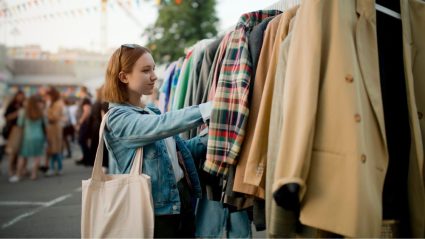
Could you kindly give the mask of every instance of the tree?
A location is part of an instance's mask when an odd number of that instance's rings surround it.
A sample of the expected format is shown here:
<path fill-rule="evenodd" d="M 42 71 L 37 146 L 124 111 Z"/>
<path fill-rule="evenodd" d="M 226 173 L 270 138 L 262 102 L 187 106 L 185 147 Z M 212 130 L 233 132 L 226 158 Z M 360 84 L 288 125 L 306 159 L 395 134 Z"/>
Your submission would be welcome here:
<path fill-rule="evenodd" d="M 159 15 L 155 23 L 147 28 L 146 32 L 148 39 L 148 46 L 152 51 L 154 59 L 160 63 L 173 61 L 184 55 L 184 49 L 193 45 L 200 40 L 213 37 L 218 33 L 216 27 L 218 20 L 215 9 L 216 0 L 168 0 L 159 5 Z"/>

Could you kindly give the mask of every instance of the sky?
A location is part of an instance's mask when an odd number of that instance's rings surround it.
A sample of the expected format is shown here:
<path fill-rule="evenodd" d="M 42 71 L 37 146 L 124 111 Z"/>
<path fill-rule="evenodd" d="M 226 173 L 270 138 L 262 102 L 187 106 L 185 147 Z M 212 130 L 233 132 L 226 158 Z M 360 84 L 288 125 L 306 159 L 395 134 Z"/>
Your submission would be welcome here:
<path fill-rule="evenodd" d="M 0 43 L 9 46 L 40 45 L 44 51 L 56 52 L 60 48 L 80 48 L 100 52 L 105 50 L 102 44 L 105 38 L 101 36 L 102 18 L 106 16 L 106 35 L 107 48 L 115 48 L 125 43 L 135 43 L 142 44 L 146 43 L 146 37 L 143 37 L 143 30 L 149 25 L 154 23 L 158 13 L 155 0 L 109 0 L 106 14 L 102 16 L 100 6 L 101 0 L 0 0 Z M 217 0 L 216 12 L 220 21 L 218 27 L 219 32 L 228 29 L 237 23 L 239 16 L 243 13 L 266 8 L 278 0 Z M 6 6 L 12 9 L 12 16 L 8 16 L 10 21 L 5 21 L 6 17 L 1 15 L 1 11 Z M 120 7 L 119 3 L 123 4 L 125 11 Z M 26 9 L 22 8 L 25 4 Z M 126 11 L 131 12 L 129 15 Z"/>

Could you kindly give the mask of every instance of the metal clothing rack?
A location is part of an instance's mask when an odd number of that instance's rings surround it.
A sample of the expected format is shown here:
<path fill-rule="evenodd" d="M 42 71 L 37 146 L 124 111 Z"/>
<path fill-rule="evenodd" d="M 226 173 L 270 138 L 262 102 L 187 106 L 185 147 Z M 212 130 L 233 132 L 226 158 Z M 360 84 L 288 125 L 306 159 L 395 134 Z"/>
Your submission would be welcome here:
<path fill-rule="evenodd" d="M 267 10 L 279 10 L 283 12 L 295 6 L 300 4 L 301 2 L 301 0 L 279 0 L 279 1 L 264 9 Z"/>

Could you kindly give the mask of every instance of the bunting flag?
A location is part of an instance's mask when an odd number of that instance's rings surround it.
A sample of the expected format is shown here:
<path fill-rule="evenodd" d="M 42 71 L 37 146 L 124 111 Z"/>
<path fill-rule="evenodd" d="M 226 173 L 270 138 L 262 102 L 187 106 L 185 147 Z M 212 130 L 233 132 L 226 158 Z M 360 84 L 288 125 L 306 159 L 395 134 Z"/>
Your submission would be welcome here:
<path fill-rule="evenodd" d="M 98 12 L 102 9 L 101 6 L 101 1 L 96 1 L 96 5 L 92 6 L 87 6 L 74 9 L 70 9 L 66 10 L 47 12 L 43 14 L 38 15 L 29 17 L 25 17 L 26 13 L 29 12 L 34 13 L 33 9 L 38 8 L 45 8 L 46 5 L 56 5 L 61 3 L 65 3 L 67 1 L 55 0 L 27 0 L 15 5 L 4 8 L 0 8 L 0 20 L 4 23 L 16 23 L 20 24 L 29 23 L 36 21 L 45 20 L 43 21 L 55 20 L 60 18 L 75 17 L 87 15 Z M 118 4 L 128 10 L 131 10 L 135 8 L 140 8 L 142 4 L 142 0 L 103 0 L 107 3 L 106 7 L 111 10 L 120 10 L 114 4 Z M 177 5 L 183 4 L 183 0 L 155 0 L 157 5 L 166 4 L 170 4 L 174 3 Z M 144 0 L 147 2 L 153 0 Z"/>

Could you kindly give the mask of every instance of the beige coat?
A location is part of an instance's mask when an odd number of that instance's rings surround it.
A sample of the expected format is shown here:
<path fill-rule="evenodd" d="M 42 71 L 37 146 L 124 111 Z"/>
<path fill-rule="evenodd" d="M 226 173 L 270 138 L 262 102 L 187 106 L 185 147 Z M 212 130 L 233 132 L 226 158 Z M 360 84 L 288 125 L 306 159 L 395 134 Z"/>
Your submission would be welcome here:
<path fill-rule="evenodd" d="M 281 20 L 282 13 L 274 18 L 269 22 L 265 31 L 257 68 L 253 87 L 248 121 L 245 130 L 245 138 L 240 150 L 239 157 L 234 180 L 233 191 L 255 196 L 264 199 L 264 186 L 260 187 L 260 181 L 256 184 L 250 184 L 244 183 L 244 176 L 251 146 L 256 123 L 259 115 L 259 111 L 264 85 L 266 80 L 267 72 L 272 72 L 268 69 L 276 66 L 273 59 L 274 55 L 273 47 Z M 269 64 L 271 60 L 272 64 Z"/>
<path fill-rule="evenodd" d="M 300 219 L 302 224 L 351 237 L 379 237 L 382 220 L 382 194 L 388 159 L 379 75 L 376 28 L 376 14 L 373 0 L 342 1 L 334 0 L 309 0 L 303 2 L 298 12 L 292 33 L 286 72 L 282 107 L 283 115 L 281 135 L 282 142 L 280 146 L 272 188 L 273 191 L 288 183 L 298 183 L 301 187 L 300 197 L 302 205 Z M 409 201 L 412 236 L 425 237 L 425 200 L 423 168 L 425 126 L 422 117 L 425 105 L 425 33 L 423 29 L 425 21 L 425 3 L 417 0 L 401 0 L 401 11 L 402 15 L 405 69 L 412 140 L 411 157 L 409 163 Z"/>
<path fill-rule="evenodd" d="M 47 132 L 47 138 L 48 144 L 47 151 L 49 154 L 62 153 L 63 131 L 63 124 L 64 114 L 63 115 L 64 107 L 63 101 L 57 100 L 52 106 L 48 108 L 47 113 L 48 124 L 46 128 Z"/>

